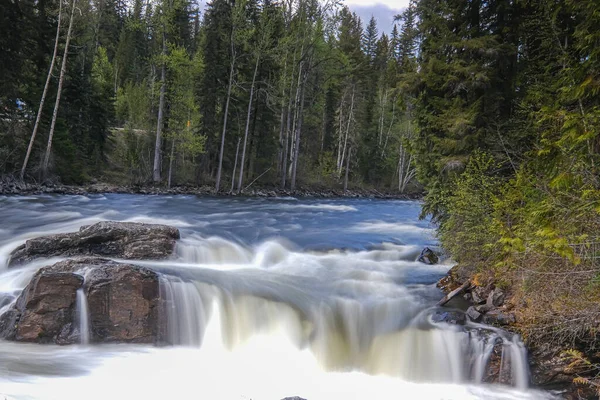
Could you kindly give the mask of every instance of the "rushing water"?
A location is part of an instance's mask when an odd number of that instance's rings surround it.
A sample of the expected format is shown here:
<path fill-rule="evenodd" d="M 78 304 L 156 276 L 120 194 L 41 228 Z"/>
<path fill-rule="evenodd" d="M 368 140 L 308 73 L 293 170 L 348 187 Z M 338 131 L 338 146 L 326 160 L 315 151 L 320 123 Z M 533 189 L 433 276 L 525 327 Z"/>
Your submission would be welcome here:
<path fill-rule="evenodd" d="M 57 260 L 40 260 L 18 269 L 5 268 L 9 253 L 27 239 L 49 233 L 68 232 L 101 220 L 113 220 L 171 224 L 180 228 L 182 235 L 173 260 L 157 262 L 135 261 L 161 273 L 160 291 L 168 305 L 165 317 L 170 345 L 163 348 L 135 345 L 89 345 L 89 320 L 85 296 L 78 292 L 77 306 L 82 345 L 64 347 L 0 342 L 0 395 L 16 399 L 237 399 L 274 400 L 297 395 L 310 400 L 414 398 L 427 399 L 542 399 L 548 396 L 528 388 L 526 352 L 518 337 L 474 324 L 465 328 L 432 322 L 433 306 L 442 295 L 434 284 L 450 267 L 446 264 L 428 266 L 415 261 L 423 247 L 437 245 L 430 225 L 417 219 L 420 206 L 417 202 L 362 200 L 221 199 L 174 196 L 97 195 L 93 196 L 58 196 L 0 197 L 0 313 L 18 296 L 36 270 Z M 483 385 L 491 353 L 498 344 L 503 348 L 500 370 L 508 385 Z"/>

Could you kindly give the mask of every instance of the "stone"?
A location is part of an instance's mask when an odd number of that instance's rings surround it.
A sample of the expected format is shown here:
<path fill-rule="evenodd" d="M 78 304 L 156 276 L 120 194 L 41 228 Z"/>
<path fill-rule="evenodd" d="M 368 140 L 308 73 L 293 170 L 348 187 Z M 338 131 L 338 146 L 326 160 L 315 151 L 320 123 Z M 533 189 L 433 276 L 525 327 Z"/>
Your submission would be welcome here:
<path fill-rule="evenodd" d="M 458 311 L 437 311 L 431 317 L 433 322 L 438 323 L 447 323 L 457 325 L 466 325 L 466 317 L 464 312 Z"/>
<path fill-rule="evenodd" d="M 466 314 L 472 321 L 477 322 L 479 321 L 482 315 L 482 314 L 475 309 L 476 308 L 472 306 L 467 309 Z"/>
<path fill-rule="evenodd" d="M 88 305 L 91 335 L 91 342 L 136 343 L 159 343 L 164 332 L 159 316 L 161 305 L 158 274 L 146 268 L 99 258 L 83 258 L 63 261 L 40 269 L 20 295 L 12 307 L 0 317 L 0 337 L 10 340 L 43 343 L 70 344 L 80 342 L 80 334 L 78 330 L 76 306 L 77 289 L 82 288 L 86 296 Z"/>
<path fill-rule="evenodd" d="M 497 309 L 493 309 L 495 310 L 488 311 L 483 317 L 482 323 L 483 322 L 490 325 L 504 326 L 514 324 L 516 321 L 516 316 L 512 313 L 506 313 Z"/>
<path fill-rule="evenodd" d="M 484 305 L 480 305 L 474 306 L 475 310 L 482 314 L 486 313 L 491 310 L 493 308 L 486 304 L 482 304 Z"/>
<path fill-rule="evenodd" d="M 438 256 L 436 255 L 434 251 L 427 247 L 422 250 L 422 251 L 417 260 L 417 261 L 430 265 L 437 264 L 439 260 Z"/>
<path fill-rule="evenodd" d="M 499 307 L 503 305 L 505 299 L 505 295 L 502 290 L 501 290 L 497 288 L 492 291 L 489 294 L 486 301 L 487 306 L 491 308 L 495 307 Z"/>
<path fill-rule="evenodd" d="M 159 333 L 159 278 L 156 273 L 145 268 L 112 262 L 108 262 L 92 270 L 86 276 L 85 287 L 90 315 L 92 341 L 99 342 L 120 342 L 153 343 L 157 341 Z"/>
<path fill-rule="evenodd" d="M 19 265 L 41 257 L 97 256 L 127 259 L 163 259 L 168 257 L 174 252 L 176 241 L 180 236 L 178 229 L 170 226 L 138 223 L 106 221 L 87 226 L 82 226 L 78 232 L 52 235 L 31 239 L 13 251 L 9 261 L 9 266 Z"/>
<path fill-rule="evenodd" d="M 76 295 L 78 289 L 82 287 L 84 277 L 70 272 L 58 272 L 48 268 L 43 268 L 37 272 L 18 298 L 13 308 L 0 317 L 0 336 L 17 341 L 45 343 L 60 342 L 64 327 L 74 320 Z"/>
<path fill-rule="evenodd" d="M 478 287 L 475 287 L 471 290 L 472 300 L 474 304 L 482 304 L 486 302 L 487 298 L 487 293 L 486 289 L 480 286 L 476 286 Z"/>

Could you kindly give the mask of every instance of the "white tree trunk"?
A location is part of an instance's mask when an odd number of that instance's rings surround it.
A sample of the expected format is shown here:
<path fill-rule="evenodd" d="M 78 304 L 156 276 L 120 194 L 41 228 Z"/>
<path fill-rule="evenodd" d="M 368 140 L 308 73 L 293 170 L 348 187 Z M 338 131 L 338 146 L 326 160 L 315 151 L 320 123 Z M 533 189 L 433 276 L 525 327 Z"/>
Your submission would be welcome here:
<path fill-rule="evenodd" d="M 305 94 L 305 89 L 306 77 L 304 76 L 301 81 L 300 96 L 300 101 L 298 115 L 298 121 L 296 129 L 294 155 L 292 165 L 292 174 L 291 179 L 290 188 L 293 192 L 295 190 L 297 173 L 297 167 L 299 155 L 300 142 L 303 119 L 303 114 Z M 299 79 L 304 73 L 301 62 L 299 74 Z"/>
<path fill-rule="evenodd" d="M 248 106 L 245 130 L 243 143 L 241 160 L 239 177 L 237 189 L 239 193 L 242 189 L 245 159 L 247 139 L 249 131 L 250 122 L 251 116 L 251 111 L 253 103 L 255 84 L 259 65 L 260 61 L 260 53 L 256 60 L 254 72 L 251 86 L 249 102 Z M 236 163 L 237 161 L 237 154 L 236 156 Z"/>
<path fill-rule="evenodd" d="M 161 83 L 159 99 L 159 107 L 158 112 L 156 134 L 153 170 L 153 181 L 156 183 L 160 182 L 161 178 L 161 159 L 162 133 L 164 114 L 164 108 L 166 85 L 166 60 L 164 59 L 166 56 L 166 40 L 164 32 L 163 33 L 162 55 L 163 57 L 161 71 Z"/>
<path fill-rule="evenodd" d="M 237 167 L 238 160 L 239 150 L 241 139 L 241 137 L 240 137 L 237 142 L 235 158 L 233 171 L 232 176 L 230 193 L 233 193 L 234 189 L 235 180 L 235 176 Z"/>
<path fill-rule="evenodd" d="M 353 85 L 351 100 L 350 107 L 346 129 L 344 143 L 341 160 L 338 170 L 338 180 L 341 175 L 342 168 L 346 154 L 346 152 L 351 123 L 353 116 L 353 111 L 355 96 L 355 88 Z"/>
<path fill-rule="evenodd" d="M 64 76 L 66 72 L 66 66 L 70 41 L 74 17 L 75 6 L 77 0 L 72 0 L 72 4 L 67 35 L 63 57 L 61 67 L 57 92 L 51 125 L 48 140 L 47 147 L 42 167 L 42 177 L 45 178 L 47 173 L 53 138 L 58 112 L 63 84 L 64 82 Z"/>
<path fill-rule="evenodd" d="M 345 170 L 344 183 L 343 190 L 346 191 L 347 191 L 348 181 L 349 174 L 350 160 L 352 148 L 351 146 L 348 152 L 348 155 L 346 159 L 346 165 Z"/>
<path fill-rule="evenodd" d="M 42 112 L 51 79 L 58 50 L 58 45 L 59 41 L 62 16 L 62 0 L 59 0 L 59 10 L 57 27 L 54 47 L 53 54 L 47 76 L 36 118 L 29 144 L 20 174 L 20 179 L 23 180 L 35 139 L 38 130 Z"/>
<path fill-rule="evenodd" d="M 224 151 L 225 138 L 227 126 L 228 118 L 228 112 L 230 101 L 233 82 L 233 77 L 235 65 L 235 56 L 233 32 L 232 33 L 231 38 L 232 60 L 231 58 L 230 69 L 228 86 L 224 116 L 223 127 L 222 131 L 219 158 L 218 169 L 217 173 L 215 190 L 219 193 L 220 187 L 221 176 L 222 170 L 222 166 Z"/>

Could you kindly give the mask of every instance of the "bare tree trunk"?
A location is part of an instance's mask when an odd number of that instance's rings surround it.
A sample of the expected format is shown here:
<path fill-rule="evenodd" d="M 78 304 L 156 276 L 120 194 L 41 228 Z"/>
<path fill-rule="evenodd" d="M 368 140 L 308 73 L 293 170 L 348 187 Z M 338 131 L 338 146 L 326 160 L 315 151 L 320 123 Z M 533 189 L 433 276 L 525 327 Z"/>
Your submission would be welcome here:
<path fill-rule="evenodd" d="M 346 191 L 347 191 L 348 181 L 349 173 L 350 159 L 352 150 L 352 146 L 350 146 L 346 160 L 345 172 L 343 190 Z"/>
<path fill-rule="evenodd" d="M 338 171 L 338 180 L 341 175 L 342 167 L 345 157 L 347 146 L 348 139 L 350 128 L 351 123 L 353 116 L 353 111 L 355 95 L 355 88 L 353 87 L 350 107 L 348 119 L 346 129 L 344 144 L 342 154 L 340 165 Z"/>
<path fill-rule="evenodd" d="M 215 189 L 218 193 L 220 189 L 220 185 L 222 170 L 222 166 L 224 151 L 225 138 L 227 126 L 228 118 L 228 113 L 233 82 L 233 77 L 235 65 L 235 56 L 234 43 L 233 30 L 231 36 L 231 45 L 232 57 L 230 65 L 230 69 L 228 86 L 225 109 L 224 112 L 224 118 L 221 139 L 218 168 L 217 173 Z"/>
<path fill-rule="evenodd" d="M 245 159 L 247 139 L 249 130 L 252 106 L 253 102 L 255 86 L 256 79 L 259 65 L 260 61 L 260 55 L 258 55 L 256 60 L 254 72 L 251 86 L 249 102 L 247 112 L 247 116 L 244 137 L 242 152 L 240 170 L 237 190 L 240 192 L 242 188 Z M 236 160 L 237 162 L 237 155 Z"/>
<path fill-rule="evenodd" d="M 298 116 L 298 123 L 296 129 L 295 145 L 294 152 L 294 156 L 292 166 L 292 173 L 290 187 L 291 190 L 294 191 L 296 186 L 297 166 L 299 156 L 300 140 L 302 127 L 305 91 L 306 76 L 302 80 L 300 91 L 301 91 L 300 98 L 300 104 Z M 303 74 L 303 69 L 301 64 L 300 69 L 300 73 Z"/>
<path fill-rule="evenodd" d="M 168 180 L 168 186 L 169 190 L 171 188 L 172 176 L 172 171 L 174 155 L 175 145 L 175 138 L 173 138 L 171 142 L 171 149 L 169 161 Z"/>
<path fill-rule="evenodd" d="M 337 156 L 336 167 L 339 171 L 342 160 L 341 162 L 342 146 L 343 141 L 342 139 L 344 135 L 343 132 L 343 106 L 344 100 L 346 93 L 344 92 L 341 99 L 340 103 L 339 112 L 338 145 Z"/>
<path fill-rule="evenodd" d="M 294 50 L 292 66 L 292 70 L 290 76 L 290 83 L 288 101 L 286 116 L 285 141 L 283 148 L 282 161 L 281 179 L 280 183 L 281 189 L 285 189 L 287 178 L 287 170 L 288 148 L 290 132 L 292 105 L 293 100 L 292 95 L 293 90 L 294 86 L 294 79 L 296 59 L 296 53 Z"/>
<path fill-rule="evenodd" d="M 63 57 L 61 67 L 57 92 L 51 125 L 49 134 L 47 147 L 42 166 L 42 177 L 45 178 L 47 173 L 52 144 L 53 136 L 57 118 L 63 84 L 64 82 L 64 76 L 66 72 L 66 66 L 70 41 L 74 17 L 75 6 L 77 0 L 72 0 L 72 4 L 70 16 L 69 24 Z"/>
<path fill-rule="evenodd" d="M 237 167 L 238 160 L 239 150 L 241 139 L 241 137 L 239 137 L 238 142 L 236 148 L 235 160 L 234 165 L 232 176 L 231 186 L 230 193 L 233 193 L 234 189 L 235 180 L 235 176 Z"/>
<path fill-rule="evenodd" d="M 277 169 L 277 174 L 280 175 L 283 163 L 283 145 L 284 141 L 285 121 L 286 114 L 285 111 L 285 78 L 287 75 L 287 50 L 284 59 L 284 63 L 283 80 L 281 94 L 281 112 L 280 117 L 279 144 L 278 152 Z"/>
<path fill-rule="evenodd" d="M 35 139 L 38 130 L 42 112 L 51 79 L 58 50 L 58 45 L 59 41 L 62 16 L 62 0 L 59 0 L 59 10 L 56 34 L 55 43 L 50 65 L 42 95 L 36 119 L 26 154 L 20 174 L 20 179 L 23 180 Z"/>
<path fill-rule="evenodd" d="M 386 138 L 382 149 L 382 153 L 381 154 L 382 158 L 385 157 L 385 153 L 389 139 L 391 131 L 392 128 L 395 121 L 395 98 L 392 105 L 392 115 L 388 129 L 386 134 Z"/>
<path fill-rule="evenodd" d="M 161 85 L 159 99 L 159 105 L 157 123 L 154 157 L 153 174 L 153 181 L 156 183 L 160 182 L 161 178 L 161 153 L 162 137 L 161 137 L 163 125 L 165 95 L 166 87 L 166 60 L 164 59 L 166 56 L 166 39 L 163 31 L 163 38 L 162 55 L 163 57 L 161 71 Z"/>

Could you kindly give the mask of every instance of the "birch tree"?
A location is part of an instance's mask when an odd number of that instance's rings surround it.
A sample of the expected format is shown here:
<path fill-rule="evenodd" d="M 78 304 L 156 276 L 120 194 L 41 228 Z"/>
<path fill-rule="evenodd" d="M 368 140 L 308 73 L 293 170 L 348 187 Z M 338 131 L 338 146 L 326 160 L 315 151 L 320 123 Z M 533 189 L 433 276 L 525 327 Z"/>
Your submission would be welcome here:
<path fill-rule="evenodd" d="M 39 106 L 34 126 L 24 161 L 20 173 L 20 179 L 23 180 L 25 175 L 26 170 L 40 122 L 46 97 L 54 68 L 58 49 L 62 16 L 62 6 L 63 0 L 59 0 L 59 8 L 55 42 L 54 43 L 54 48 L 47 76 Z"/>
<path fill-rule="evenodd" d="M 47 174 L 50 155 L 51 154 L 52 142 L 59 108 L 62 89 L 64 81 L 64 76 L 66 72 L 68 54 L 74 18 L 76 4 L 77 0 L 72 0 L 72 4 L 70 14 L 69 23 L 61 67 L 57 92 L 51 125 L 49 133 L 47 146 L 42 166 L 42 177 L 45 178 Z"/>

